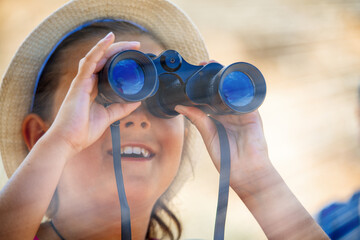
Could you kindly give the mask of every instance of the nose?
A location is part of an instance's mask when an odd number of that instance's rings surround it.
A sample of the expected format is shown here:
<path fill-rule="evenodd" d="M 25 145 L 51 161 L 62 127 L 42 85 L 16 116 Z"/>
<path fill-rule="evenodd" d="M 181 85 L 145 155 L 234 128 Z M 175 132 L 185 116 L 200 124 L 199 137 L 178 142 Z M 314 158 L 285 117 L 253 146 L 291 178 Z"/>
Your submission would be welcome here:
<path fill-rule="evenodd" d="M 136 129 L 148 129 L 151 127 L 151 123 L 149 119 L 150 117 L 148 112 L 143 105 L 140 105 L 137 109 L 128 116 L 122 120 L 120 120 L 120 127 L 126 128 L 131 129 L 129 128 Z"/>

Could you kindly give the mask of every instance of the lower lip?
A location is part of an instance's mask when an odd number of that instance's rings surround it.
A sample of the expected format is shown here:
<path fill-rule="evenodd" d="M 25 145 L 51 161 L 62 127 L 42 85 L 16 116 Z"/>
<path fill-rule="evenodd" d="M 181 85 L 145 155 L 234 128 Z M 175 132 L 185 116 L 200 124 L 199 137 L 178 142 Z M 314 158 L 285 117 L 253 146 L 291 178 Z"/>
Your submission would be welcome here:
<path fill-rule="evenodd" d="M 121 160 L 128 161 L 135 161 L 140 162 L 149 161 L 153 159 L 153 157 L 147 158 L 141 158 L 125 157 L 121 157 Z"/>
<path fill-rule="evenodd" d="M 151 161 L 154 157 L 154 155 L 150 156 L 152 157 L 146 158 L 142 158 L 126 157 L 121 157 L 121 160 L 127 161 L 131 161 L 142 162 Z M 112 151 L 108 151 L 108 155 L 110 155 L 113 159 L 113 156 Z"/>

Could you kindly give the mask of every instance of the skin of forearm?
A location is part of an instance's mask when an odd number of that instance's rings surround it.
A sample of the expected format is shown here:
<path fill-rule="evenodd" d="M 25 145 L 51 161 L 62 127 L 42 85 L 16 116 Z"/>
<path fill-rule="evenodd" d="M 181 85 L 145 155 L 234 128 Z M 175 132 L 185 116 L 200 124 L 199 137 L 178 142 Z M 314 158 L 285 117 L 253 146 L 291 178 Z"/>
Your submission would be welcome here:
<path fill-rule="evenodd" d="M 271 166 L 268 170 L 263 172 L 263 177 L 258 177 L 252 184 L 253 188 L 245 191 L 242 189 L 234 189 L 235 191 L 253 215 L 263 230 L 268 239 L 329 239 L 323 231 L 294 195 L 276 170 Z"/>
<path fill-rule="evenodd" d="M 52 198 L 66 162 L 74 153 L 67 143 L 57 140 L 56 137 L 50 134 L 45 134 L 34 146 L 28 155 L 0 192 L 0 239 L 33 239 Z"/>

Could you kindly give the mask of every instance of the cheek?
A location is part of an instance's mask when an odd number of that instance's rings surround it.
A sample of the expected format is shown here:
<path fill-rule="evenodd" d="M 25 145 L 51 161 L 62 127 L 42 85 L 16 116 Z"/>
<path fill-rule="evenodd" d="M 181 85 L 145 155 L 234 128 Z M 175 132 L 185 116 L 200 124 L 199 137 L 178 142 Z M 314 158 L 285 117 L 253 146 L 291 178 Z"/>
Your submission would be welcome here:
<path fill-rule="evenodd" d="M 171 119 L 159 121 L 159 127 L 157 132 L 163 151 L 164 155 L 162 158 L 162 163 L 168 167 L 168 170 L 172 169 L 171 174 L 176 175 L 181 159 L 182 152 L 184 140 L 184 121 L 182 116 L 178 116 L 178 117 Z"/>
<path fill-rule="evenodd" d="M 73 73 L 71 74 L 62 75 L 59 80 L 59 84 L 56 90 L 53 95 L 52 118 L 52 120 L 54 120 L 59 110 L 70 87 L 72 80 L 75 77 L 75 73 Z"/>
<path fill-rule="evenodd" d="M 81 152 L 68 162 L 64 169 L 63 174 L 59 183 L 59 187 L 68 191 L 69 195 L 75 196 L 83 198 L 85 196 L 92 195 L 92 193 L 99 193 L 104 194 L 105 191 L 116 187 L 113 177 L 113 165 L 111 159 L 104 155 L 104 151 L 102 150 L 100 141 L 96 143 Z"/>
<path fill-rule="evenodd" d="M 169 120 L 159 121 L 160 127 L 163 130 L 158 131 L 158 132 L 160 136 L 159 137 L 161 140 L 163 144 L 175 149 L 181 150 L 182 148 L 183 143 L 184 139 L 184 121 L 182 117 L 183 116 L 180 116 Z"/>

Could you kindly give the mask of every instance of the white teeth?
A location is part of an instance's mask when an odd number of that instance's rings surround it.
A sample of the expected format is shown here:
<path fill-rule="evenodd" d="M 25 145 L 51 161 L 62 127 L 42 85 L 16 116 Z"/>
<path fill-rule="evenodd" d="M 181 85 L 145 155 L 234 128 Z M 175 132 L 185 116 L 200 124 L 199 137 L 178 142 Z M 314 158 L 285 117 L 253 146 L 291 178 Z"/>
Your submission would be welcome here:
<path fill-rule="evenodd" d="M 127 147 L 122 147 L 121 150 L 121 154 L 135 154 L 139 155 L 142 154 L 144 158 L 145 157 L 150 157 L 150 153 L 149 151 L 145 149 L 140 147 L 136 147 L 126 146 Z"/>
<path fill-rule="evenodd" d="M 141 149 L 141 151 L 144 157 L 149 157 L 150 155 L 149 151 L 148 151 L 145 149 Z"/>
<path fill-rule="evenodd" d="M 124 153 L 127 154 L 132 154 L 133 152 L 133 151 L 132 147 L 125 147 L 124 149 Z"/>
<path fill-rule="evenodd" d="M 140 154 L 141 152 L 141 148 L 139 147 L 133 147 L 132 151 L 133 151 L 134 154 Z"/>

